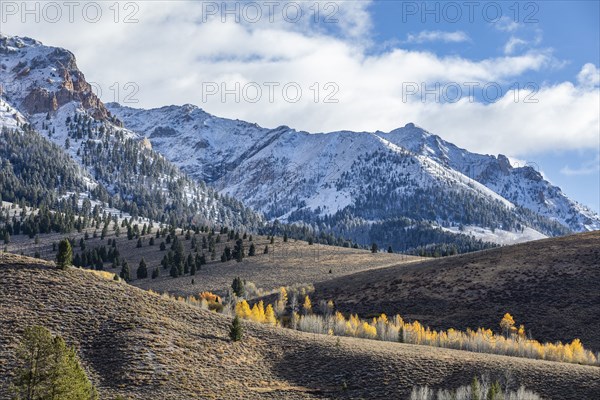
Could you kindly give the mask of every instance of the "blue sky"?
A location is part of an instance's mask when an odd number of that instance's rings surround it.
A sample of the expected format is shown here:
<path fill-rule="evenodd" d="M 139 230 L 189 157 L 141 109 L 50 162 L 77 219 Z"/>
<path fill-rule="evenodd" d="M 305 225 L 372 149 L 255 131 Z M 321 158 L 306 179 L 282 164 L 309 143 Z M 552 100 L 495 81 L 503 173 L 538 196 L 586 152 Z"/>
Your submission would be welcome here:
<path fill-rule="evenodd" d="M 471 21 L 467 2 L 427 2 L 425 7 L 439 11 L 423 15 L 424 2 L 378 1 L 279 1 L 272 12 L 259 0 L 262 16 L 253 22 L 242 12 L 250 2 L 228 2 L 227 7 L 239 7 L 241 18 L 224 15 L 223 2 L 179 1 L 119 1 L 119 19 L 114 16 L 114 2 L 91 2 L 102 6 L 102 17 L 92 23 L 77 10 L 74 21 L 66 21 L 67 9 L 57 21 L 23 19 L 19 11 L 5 17 L 0 28 L 5 33 L 32 37 L 46 44 L 67 48 L 76 54 L 78 65 L 105 101 L 118 101 L 130 106 L 147 108 L 173 104 L 195 104 L 215 115 L 246 120 L 268 127 L 286 125 L 315 133 L 339 130 L 388 131 L 412 122 L 474 153 L 504 154 L 519 162 L 535 163 L 551 182 L 558 185 L 571 197 L 600 213 L 600 10 L 599 1 L 475 2 Z M 251 101 L 242 90 L 253 83 L 263 90 L 257 101 Z M 291 83 L 303 93 L 292 101 L 281 92 Z M 422 92 L 439 84 L 448 96 L 427 96 Z M 268 96 L 267 81 L 279 84 L 273 100 Z M 136 89 L 133 97 L 124 87 L 131 82 Z M 294 9 L 302 8 L 302 17 L 294 20 Z M 478 84 L 470 99 L 467 85 Z M 234 87 L 239 97 L 224 94 Z M 315 3 L 321 17 L 314 21 Z M 209 88 L 219 90 L 210 95 Z"/>
<path fill-rule="evenodd" d="M 495 7 L 486 8 L 487 12 L 483 11 L 485 2 L 477 2 L 477 7 L 473 6 L 473 22 L 470 21 L 468 6 L 459 7 L 463 16 L 455 19 L 454 8 L 445 6 L 442 2 L 427 2 L 428 6 L 423 7 L 420 2 L 384 1 L 375 2 L 371 8 L 374 18 L 375 40 L 379 43 L 393 42 L 410 49 L 428 50 L 440 55 L 458 55 L 472 59 L 484 59 L 502 54 L 506 43 L 512 35 L 531 42 L 526 48 L 539 47 L 551 48 L 554 56 L 565 62 L 564 66 L 538 74 L 523 74 L 522 80 L 548 81 L 557 82 L 570 79 L 578 73 L 582 64 L 589 62 L 597 62 L 600 58 L 600 34 L 599 30 L 600 10 L 600 1 L 567 1 L 519 2 L 518 8 L 513 1 L 493 2 L 501 7 L 501 20 L 495 21 Z M 423 31 L 464 32 L 470 40 L 459 42 L 434 41 L 417 43 L 407 43 L 407 36 Z M 507 23 L 518 22 L 520 26 L 513 31 L 501 30 Z M 423 14 L 430 6 L 432 11 L 437 3 L 440 11 L 433 14 Z M 408 4 L 417 3 L 417 11 Z M 461 5 L 465 2 L 450 2 Z M 534 44 L 537 38 L 540 43 Z"/>
<path fill-rule="evenodd" d="M 373 39 L 380 46 L 373 51 L 383 51 L 390 46 L 400 46 L 418 51 L 427 50 L 441 56 L 455 55 L 475 60 L 498 56 L 505 52 L 505 46 L 512 36 L 529 43 L 520 44 L 521 49 L 540 47 L 549 49 L 554 57 L 560 62 L 560 66 L 540 71 L 531 71 L 520 75 L 517 81 L 522 85 L 531 82 L 553 84 L 573 79 L 585 63 L 600 64 L 600 1 L 590 1 L 496 2 L 501 8 L 501 19 L 496 19 L 496 7 L 490 6 L 483 11 L 485 3 L 479 2 L 470 9 L 461 2 L 455 2 L 461 7 L 447 6 L 440 2 L 430 2 L 424 7 L 422 2 L 378 1 L 371 6 L 374 30 Z M 564 151 L 557 149 L 537 154 L 526 155 L 526 160 L 537 166 L 551 182 L 561 187 L 564 192 L 600 213 L 600 162 L 597 158 L 600 151 L 600 130 L 598 136 L 598 147 L 584 150 Z M 433 40 L 409 40 L 410 36 L 416 37 L 422 31 L 437 32 L 462 32 L 464 40 L 459 40 L 461 35 L 455 36 L 455 41 Z M 504 27 L 513 22 L 519 22 L 512 31 Z M 478 97 L 479 101 L 485 102 L 486 98 Z M 461 17 L 456 11 L 460 9 Z"/>

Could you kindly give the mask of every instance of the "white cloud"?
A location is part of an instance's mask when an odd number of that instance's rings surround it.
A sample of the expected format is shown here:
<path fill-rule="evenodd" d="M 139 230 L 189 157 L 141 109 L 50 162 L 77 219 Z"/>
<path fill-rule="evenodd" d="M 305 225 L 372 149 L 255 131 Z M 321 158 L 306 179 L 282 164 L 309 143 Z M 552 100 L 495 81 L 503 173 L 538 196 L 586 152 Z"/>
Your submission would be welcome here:
<path fill-rule="evenodd" d="M 498 21 L 494 23 L 494 27 L 498 30 L 506 32 L 514 32 L 520 29 L 522 26 L 512 18 L 511 18 L 507 16 L 502 16 Z"/>
<path fill-rule="evenodd" d="M 114 83 L 136 82 L 140 89 L 136 97 L 141 101 L 131 106 L 150 107 L 189 103 L 195 104 L 216 115 L 247 120 L 269 127 L 285 124 L 300 129 L 317 132 L 345 129 L 358 130 L 390 130 L 411 121 L 473 151 L 510 154 L 519 157 L 552 149 L 577 149 L 597 146 L 600 100 L 596 77 L 597 67 L 584 66 L 576 84 L 566 82 L 542 87 L 534 96 L 538 103 L 525 103 L 523 91 L 518 102 L 514 102 L 514 92 L 507 93 L 497 102 L 485 105 L 464 98 L 454 103 L 422 102 L 419 97 L 402 98 L 408 83 L 432 85 L 436 82 L 476 82 L 482 85 L 490 82 L 511 83 L 527 72 L 542 71 L 557 64 L 550 51 L 533 49 L 520 54 L 476 60 L 455 56 L 441 57 L 430 52 L 405 50 L 396 47 L 373 54 L 368 49 L 372 24 L 368 11 L 368 2 L 339 2 L 338 22 L 331 25 L 311 22 L 310 9 L 301 21 L 292 24 L 284 19 L 279 9 L 272 22 L 266 17 L 255 23 L 235 23 L 231 17 L 223 24 L 219 14 L 203 23 L 201 2 L 141 2 L 137 24 L 114 24 L 111 14 L 98 23 L 21 24 L 20 20 L 10 19 L 3 27 L 3 32 L 34 37 L 48 44 L 67 48 L 76 54 L 79 66 L 88 80 L 96 82 L 103 88 L 103 101 L 113 101 L 114 92 L 109 89 Z M 263 97 L 256 103 L 212 96 L 203 101 L 202 88 L 207 81 L 226 85 L 229 89 L 255 81 L 263 87 Z M 303 89 L 300 101 L 293 103 L 284 101 L 281 88 L 288 82 L 296 82 Z M 323 103 L 324 97 L 333 92 L 334 87 L 324 88 L 329 81 L 335 83 L 340 89 L 334 96 L 338 103 Z M 265 82 L 279 82 L 274 102 L 269 102 Z M 319 102 L 314 102 L 316 82 L 319 88 Z"/>
<path fill-rule="evenodd" d="M 451 43 L 457 43 L 461 42 L 470 41 L 469 36 L 465 32 L 459 31 L 450 32 L 440 31 L 429 31 L 425 30 L 420 32 L 417 34 L 408 34 L 406 42 L 409 43 L 440 42 Z"/>
<path fill-rule="evenodd" d="M 531 38 L 527 39 L 513 35 L 510 36 L 504 47 L 504 54 L 509 55 L 514 54 L 516 50 L 520 49 L 529 50 L 533 49 L 541 44 L 543 36 L 542 32 L 539 28 L 535 28 L 528 33 Z M 548 49 L 548 51 L 552 51 L 552 49 Z"/>
<path fill-rule="evenodd" d="M 526 45 L 528 42 L 522 39 L 517 37 L 511 36 L 509 40 L 507 42 L 504 47 L 504 53 L 508 55 L 513 54 L 516 48 L 520 46 Z"/>
<path fill-rule="evenodd" d="M 596 87 L 600 85 L 600 68 L 591 63 L 586 63 L 581 70 L 577 76 L 577 80 L 580 85 L 587 88 L 592 88 Z"/>

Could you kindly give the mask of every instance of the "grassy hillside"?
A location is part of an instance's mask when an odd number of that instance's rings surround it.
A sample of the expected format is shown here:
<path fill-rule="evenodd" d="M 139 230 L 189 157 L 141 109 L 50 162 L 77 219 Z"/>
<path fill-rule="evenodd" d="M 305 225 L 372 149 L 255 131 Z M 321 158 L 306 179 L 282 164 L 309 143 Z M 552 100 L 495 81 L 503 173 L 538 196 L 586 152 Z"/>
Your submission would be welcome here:
<path fill-rule="evenodd" d="M 274 244 L 265 236 L 254 235 L 251 243 L 248 238 L 243 240 L 246 255 L 252 242 L 256 248 L 256 256 L 244 258 L 242 262 L 232 260 L 222 263 L 220 258 L 225 246 L 233 248 L 236 240 L 228 240 L 227 234 L 220 234 L 216 246 L 216 259 L 211 261 L 209 250 L 200 248 L 204 238 L 209 238 L 207 233 L 192 233 L 188 240 L 179 228 L 176 233 L 183 245 L 186 256 L 191 253 L 197 254 L 192 248 L 193 240 L 198 244 L 198 254 L 206 253 L 207 263 L 194 276 L 194 285 L 190 274 L 172 279 L 168 269 L 163 269 L 160 264 L 172 245 L 166 243 L 166 250 L 160 251 L 160 244 L 167 241 L 165 237 L 155 238 L 156 225 L 152 232 L 142 236 L 142 247 L 137 247 L 137 238 L 128 239 L 123 228 L 119 237 L 115 237 L 112 224 L 105 238 L 101 239 L 101 229 L 88 228 L 79 233 L 75 232 L 67 235 L 56 233 L 39 235 L 37 241 L 25 235 L 15 235 L 6 247 L 8 252 L 30 256 L 38 255 L 46 260 L 54 260 L 56 255 L 52 245 L 65 237 L 74 238 L 74 253 L 81 253 L 79 242 L 87 231 L 88 239 L 84 241 L 87 250 L 107 246 L 108 240 L 116 240 L 121 259 L 128 262 L 133 277 L 141 259 L 145 259 L 150 273 L 155 267 L 159 267 L 160 275 L 157 279 L 135 279 L 130 283 L 141 288 L 181 295 L 195 295 L 203 291 L 211 291 L 223 294 L 229 287 L 236 276 L 255 283 L 258 287 L 269 290 L 282 286 L 297 284 L 311 284 L 358 272 L 395 265 L 420 259 L 419 257 L 396 254 L 381 253 L 373 254 L 367 250 L 340 247 L 317 244 L 310 245 L 304 241 L 292 239 L 284 242 L 282 237 L 274 237 Z M 121 267 L 111 268 L 111 262 L 105 262 L 104 270 L 119 274 Z M 264 254 L 265 246 L 269 248 L 269 254 Z M 154 245 L 148 244 L 154 238 Z M 144 223 L 139 223 L 140 230 Z"/>
<path fill-rule="evenodd" d="M 498 323 L 505 312 L 510 312 L 518 324 L 524 324 L 535 339 L 547 341 L 581 339 L 585 345 L 595 351 L 600 351 L 600 291 L 598 287 L 600 280 L 600 231 L 544 240 L 475 253 L 396 266 L 352 275 L 317 284 L 314 298 L 334 299 L 338 310 L 368 316 L 384 312 L 389 315 L 400 314 L 406 319 L 417 320 L 431 327 L 446 329 L 452 327 L 462 329 L 483 326 L 499 331 Z"/>
<path fill-rule="evenodd" d="M 469 382 L 474 375 L 486 373 L 496 376 L 509 372 L 514 380 L 549 399 L 590 399 L 600 397 L 600 368 L 481 354 L 420 346 L 308 334 L 245 322 L 246 333 L 242 342 L 232 343 L 226 339 L 230 318 L 151 294 L 126 284 L 103 279 L 87 271 L 72 269 L 61 271 L 42 261 L 4 254 L 0 256 L 0 398 L 8 398 L 7 387 L 15 361 L 14 351 L 24 327 L 35 324 L 44 325 L 78 347 L 83 364 L 94 383 L 98 385 L 102 399 L 115 399 L 118 394 L 133 399 L 212 399 L 406 398 L 413 386 L 427 384 L 437 387 L 455 387 Z"/>

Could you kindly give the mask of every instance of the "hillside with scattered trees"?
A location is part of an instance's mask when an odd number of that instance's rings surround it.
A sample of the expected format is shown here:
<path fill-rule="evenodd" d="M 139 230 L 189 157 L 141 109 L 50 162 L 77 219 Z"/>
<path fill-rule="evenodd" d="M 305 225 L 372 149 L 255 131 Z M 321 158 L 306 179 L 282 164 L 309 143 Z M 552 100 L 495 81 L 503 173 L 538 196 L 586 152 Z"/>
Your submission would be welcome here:
<path fill-rule="evenodd" d="M 596 367 L 491 355 L 407 344 L 303 333 L 242 320 L 239 341 L 232 340 L 232 317 L 215 313 L 187 303 L 143 291 L 87 271 L 70 268 L 59 270 L 51 264 L 33 259 L 3 254 L 0 259 L 0 316 L 0 398 L 8 397 L 8 385 L 14 381 L 18 363 L 17 352 L 28 327 L 41 325 L 76 349 L 83 369 L 102 399 L 115 400 L 119 398 L 141 399 L 156 398 L 182 399 L 215 397 L 308 399 L 341 398 L 408 398 L 413 391 L 425 386 L 447 390 L 457 390 L 472 383 L 473 377 L 483 375 L 505 382 L 513 392 L 522 386 L 546 399 L 577 400 L 597 397 L 600 393 L 600 370 Z M 30 290 L 37 295 L 23 295 Z"/>

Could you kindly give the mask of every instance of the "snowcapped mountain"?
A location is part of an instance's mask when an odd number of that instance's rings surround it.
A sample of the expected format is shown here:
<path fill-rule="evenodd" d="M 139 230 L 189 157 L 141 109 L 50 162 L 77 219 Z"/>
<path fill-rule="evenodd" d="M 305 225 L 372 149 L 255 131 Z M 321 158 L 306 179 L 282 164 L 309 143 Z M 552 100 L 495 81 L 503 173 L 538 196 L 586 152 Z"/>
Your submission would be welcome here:
<path fill-rule="evenodd" d="M 75 189 L 93 200 L 129 213 L 134 216 L 143 216 L 162 222 L 181 223 L 191 220 L 250 226 L 260 225 L 261 217 L 233 199 L 220 195 L 213 189 L 188 177 L 164 157 L 153 150 L 149 141 L 142 136 L 124 128 L 119 120 L 113 117 L 92 91 L 76 64 L 74 55 L 66 50 L 45 46 L 33 39 L 16 37 L 0 36 L 0 127 L 29 134 L 33 132 L 56 145 L 52 150 L 54 154 L 65 153 L 81 168 L 80 175 L 88 184 L 84 187 L 78 185 Z M 39 147 L 45 145 L 33 137 Z M 54 160 L 48 159 L 45 164 L 51 165 Z M 8 142 L 8 136 L 3 139 Z"/>
<path fill-rule="evenodd" d="M 191 175 L 205 180 L 224 192 L 265 213 L 268 218 L 293 221 L 310 221 L 315 218 L 329 216 L 351 208 L 355 217 L 359 215 L 366 220 L 382 220 L 391 215 L 408 216 L 395 211 L 420 196 L 430 211 L 421 216 L 445 226 L 474 224 L 481 227 L 510 230 L 532 227 L 548 235 L 563 233 L 562 228 L 574 231 L 600 229 L 600 219 L 596 214 L 565 196 L 560 189 L 552 185 L 530 166 L 513 167 L 505 156 L 480 155 L 466 151 L 412 124 L 389 132 L 338 132 L 315 134 L 299 132 L 284 126 L 273 129 L 262 128 L 254 124 L 215 117 L 192 105 L 172 106 L 149 110 L 134 109 L 111 103 L 106 107 L 131 129 L 146 136 L 156 149 Z M 469 216 L 468 205 L 457 202 L 452 210 L 445 206 L 447 199 L 436 205 L 432 200 L 442 193 L 477 200 L 488 213 L 498 209 L 498 215 Z M 357 209 L 357 204 L 371 205 L 371 211 Z M 379 215 L 373 210 L 378 208 L 382 211 Z M 423 198 L 423 191 L 431 193 Z"/>
<path fill-rule="evenodd" d="M 192 205 L 192 209 L 213 220 L 255 224 L 259 220 L 233 198 L 263 214 L 268 219 L 294 223 L 337 234 L 367 244 L 373 241 L 400 250 L 408 250 L 434 243 L 460 243 L 461 249 L 480 249 L 473 239 L 509 243 L 600 228 L 600 217 L 567 197 L 531 167 L 514 167 L 505 156 L 482 155 L 468 152 L 413 124 L 388 132 L 352 132 L 310 133 L 297 131 L 286 126 L 269 129 L 248 122 L 214 117 L 194 105 L 170 106 L 148 110 L 130 108 L 114 103 L 104 104 L 94 95 L 70 52 L 46 46 L 32 39 L 0 36 L 0 77 L 4 100 L 37 130 L 62 147 L 106 189 L 105 197 L 132 200 L 148 214 L 157 211 L 151 205 L 156 197 L 162 209 L 174 209 L 174 205 Z M 134 155 L 126 161 L 119 154 Z M 125 169 L 111 168 L 114 163 Z"/>

